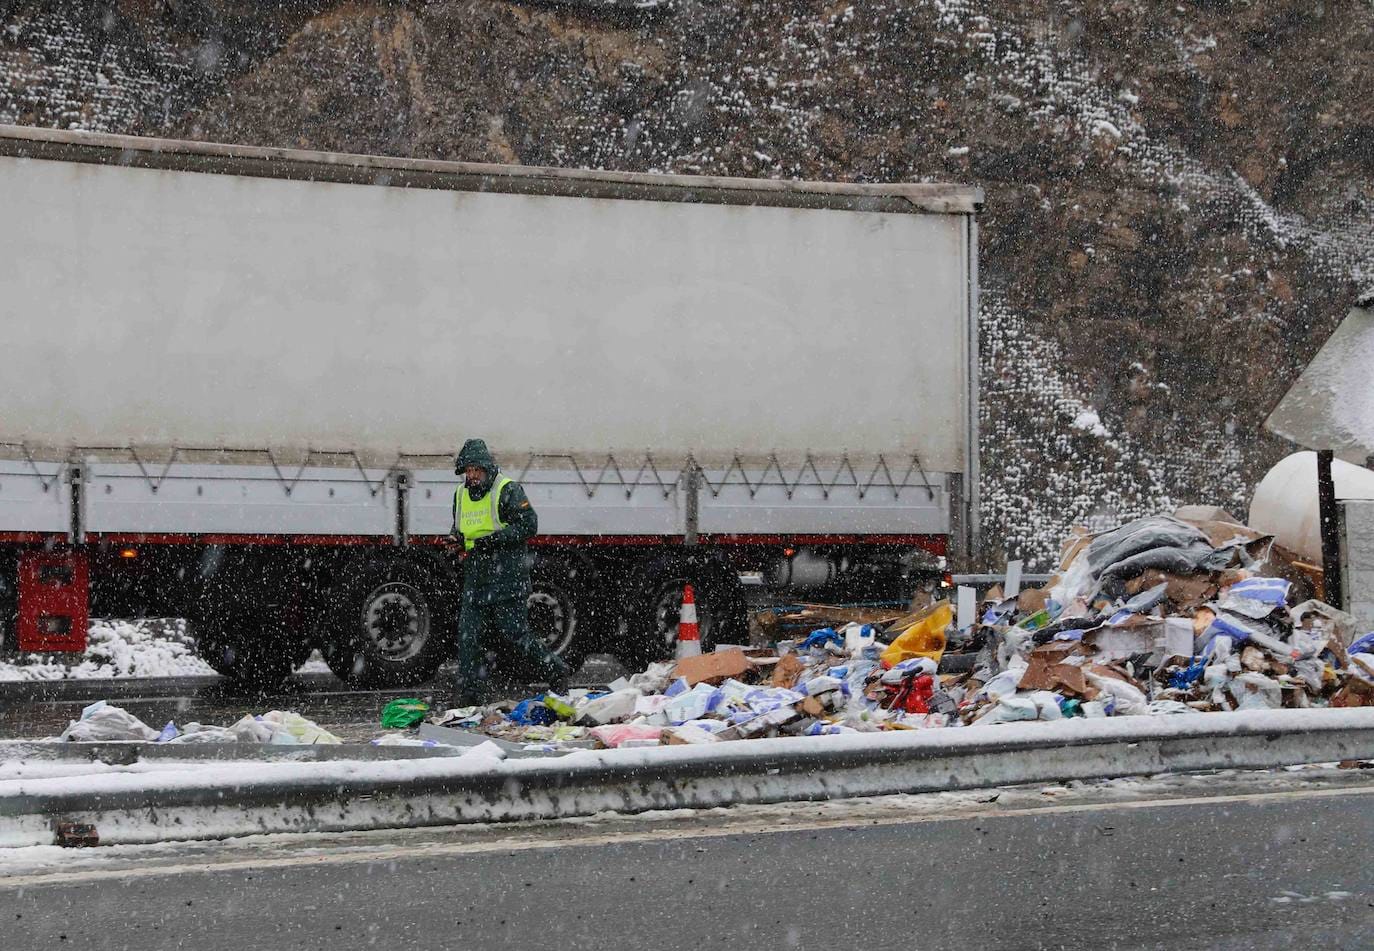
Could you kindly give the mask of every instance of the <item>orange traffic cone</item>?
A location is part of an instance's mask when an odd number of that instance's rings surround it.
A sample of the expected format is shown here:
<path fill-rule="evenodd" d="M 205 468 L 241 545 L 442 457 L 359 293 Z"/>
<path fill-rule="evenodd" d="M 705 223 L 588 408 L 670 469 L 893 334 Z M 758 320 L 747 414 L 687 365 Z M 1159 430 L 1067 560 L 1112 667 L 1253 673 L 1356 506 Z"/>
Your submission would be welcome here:
<path fill-rule="evenodd" d="M 693 586 L 688 582 L 684 587 L 677 637 L 675 657 L 680 660 L 686 657 L 699 656 L 701 652 L 700 635 Z"/>

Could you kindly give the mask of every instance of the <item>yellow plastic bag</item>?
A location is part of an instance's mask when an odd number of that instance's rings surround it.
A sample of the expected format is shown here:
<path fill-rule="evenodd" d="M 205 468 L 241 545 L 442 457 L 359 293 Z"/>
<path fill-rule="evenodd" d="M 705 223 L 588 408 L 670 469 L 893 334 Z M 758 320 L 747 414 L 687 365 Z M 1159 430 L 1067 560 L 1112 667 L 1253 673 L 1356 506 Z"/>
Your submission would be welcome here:
<path fill-rule="evenodd" d="M 946 647 L 946 631 L 953 618 L 953 609 L 949 601 L 940 603 L 930 614 L 910 626 L 887 647 L 880 656 L 884 667 L 889 668 L 906 660 L 917 657 L 927 657 L 938 662 Z"/>

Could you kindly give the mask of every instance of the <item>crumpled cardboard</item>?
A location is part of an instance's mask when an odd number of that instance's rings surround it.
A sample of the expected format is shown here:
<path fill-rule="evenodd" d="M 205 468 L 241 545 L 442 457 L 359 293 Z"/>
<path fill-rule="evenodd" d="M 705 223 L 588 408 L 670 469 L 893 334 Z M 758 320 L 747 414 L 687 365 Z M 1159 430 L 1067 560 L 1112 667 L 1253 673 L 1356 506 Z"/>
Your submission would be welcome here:
<path fill-rule="evenodd" d="M 772 686 L 790 689 L 795 686 L 805 669 L 805 665 L 793 654 L 787 654 L 782 656 L 774 666 L 769 680 Z"/>
<path fill-rule="evenodd" d="M 752 663 L 743 651 L 737 647 L 678 660 L 673 676 L 684 678 L 690 687 L 702 683 L 718 685 L 728 679 L 739 677 L 752 669 Z"/>
<path fill-rule="evenodd" d="M 1028 665 L 1018 684 L 1017 690 L 1042 691 L 1053 691 L 1085 699 L 1093 699 L 1099 692 L 1088 684 L 1081 665 L 1065 662 L 1067 658 L 1080 653 L 1079 645 L 1072 643 L 1067 644 L 1051 642 L 1032 651 L 1028 657 Z"/>
<path fill-rule="evenodd" d="M 1162 583 L 1166 585 L 1165 596 L 1179 609 L 1194 610 L 1213 599 L 1220 585 L 1213 581 L 1210 572 L 1193 575 L 1182 575 L 1149 568 L 1144 573 L 1126 583 L 1125 590 L 1128 595 L 1134 595 L 1152 588 Z"/>
<path fill-rule="evenodd" d="M 1334 707 L 1363 707 L 1374 706 L 1374 685 L 1357 677 L 1352 677 L 1347 682 L 1330 700 L 1330 705 Z"/>
<path fill-rule="evenodd" d="M 1022 589 L 1017 598 L 1017 612 L 1023 615 L 1033 615 L 1045 609 L 1048 603 L 1052 586 L 1038 589 Z"/>

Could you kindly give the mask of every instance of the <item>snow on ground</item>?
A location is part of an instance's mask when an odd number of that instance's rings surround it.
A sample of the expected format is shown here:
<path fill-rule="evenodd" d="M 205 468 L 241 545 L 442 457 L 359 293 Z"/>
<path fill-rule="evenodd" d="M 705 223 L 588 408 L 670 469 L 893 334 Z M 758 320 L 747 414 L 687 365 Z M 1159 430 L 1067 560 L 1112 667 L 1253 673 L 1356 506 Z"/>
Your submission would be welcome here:
<path fill-rule="evenodd" d="M 216 672 L 195 654 L 193 639 L 187 633 L 185 622 L 179 620 L 151 621 L 93 620 L 89 629 L 87 650 L 82 654 L 28 654 L 0 663 L 0 681 L 37 681 L 42 680 L 214 676 Z"/>
<path fill-rule="evenodd" d="M 314 650 L 311 654 L 309 659 L 300 667 L 296 671 L 297 674 L 331 674 L 332 672 L 323 658 L 319 650 Z"/>
<path fill-rule="evenodd" d="M 213 668 L 195 654 L 194 640 L 188 632 L 185 621 L 177 619 L 134 620 L 93 620 L 90 625 L 87 650 L 82 654 L 26 654 L 0 662 L 0 682 L 90 679 L 191 677 L 217 676 Z M 304 674 L 331 673 L 316 650 L 297 672 Z"/>

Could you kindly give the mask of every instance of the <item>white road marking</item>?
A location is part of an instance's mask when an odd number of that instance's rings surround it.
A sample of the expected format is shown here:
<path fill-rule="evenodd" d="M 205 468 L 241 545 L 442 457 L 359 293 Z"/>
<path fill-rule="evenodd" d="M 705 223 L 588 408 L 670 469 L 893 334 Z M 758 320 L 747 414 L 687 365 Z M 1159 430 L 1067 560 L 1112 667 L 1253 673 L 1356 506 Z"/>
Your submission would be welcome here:
<path fill-rule="evenodd" d="M 747 835 L 791 834 L 796 832 L 851 827 L 874 827 L 1038 815 L 1050 815 L 1255 802 L 1295 801 L 1305 799 L 1374 795 L 1374 787 L 1263 792 L 1176 798 L 951 811 L 858 818 L 840 816 L 783 824 L 776 820 L 733 820 L 726 817 L 722 823 L 696 828 L 657 828 L 563 837 L 505 838 L 476 842 L 407 844 L 404 848 L 344 846 L 345 851 L 291 855 L 268 856 L 205 862 L 130 866 L 20 875 L 0 879 L 0 891 L 53 885 L 251 870 L 258 872 L 276 868 L 342 865 L 421 860 L 444 856 L 632 844 L 673 839 L 705 839 Z M 461 830 L 460 826 L 436 827 L 436 831 Z"/>

